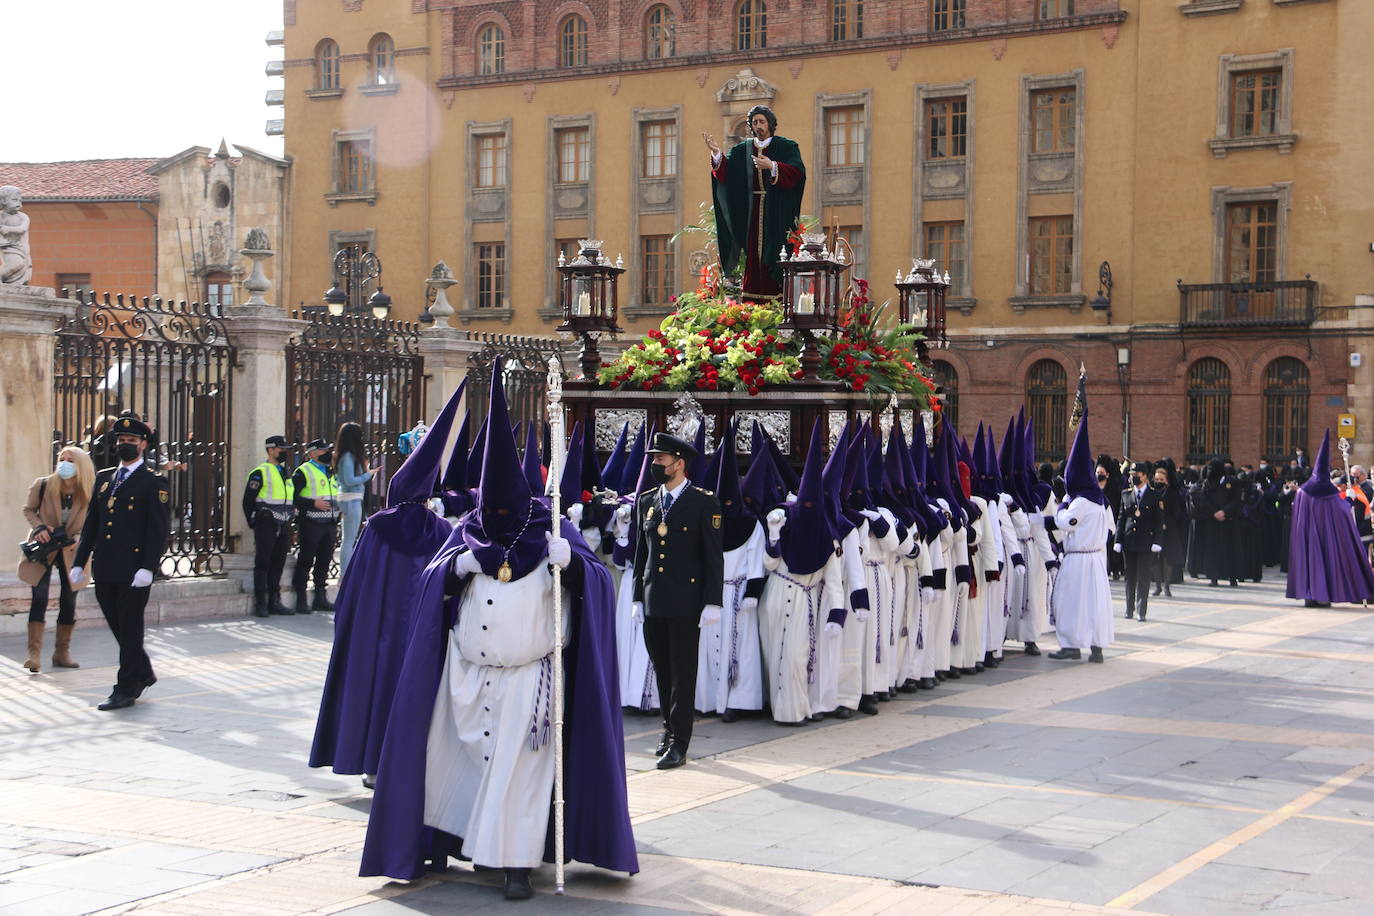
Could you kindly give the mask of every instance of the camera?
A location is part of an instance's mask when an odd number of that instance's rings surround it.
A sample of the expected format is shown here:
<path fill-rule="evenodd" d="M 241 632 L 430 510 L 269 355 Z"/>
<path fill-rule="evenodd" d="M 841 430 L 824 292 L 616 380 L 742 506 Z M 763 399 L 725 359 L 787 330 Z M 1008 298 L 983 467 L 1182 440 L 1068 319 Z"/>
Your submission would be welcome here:
<path fill-rule="evenodd" d="M 50 557 L 58 551 L 75 543 L 75 540 L 69 537 L 64 526 L 49 531 L 49 541 L 41 542 L 35 539 L 20 543 L 20 548 L 25 558 L 31 562 L 40 563 L 47 563 Z"/>

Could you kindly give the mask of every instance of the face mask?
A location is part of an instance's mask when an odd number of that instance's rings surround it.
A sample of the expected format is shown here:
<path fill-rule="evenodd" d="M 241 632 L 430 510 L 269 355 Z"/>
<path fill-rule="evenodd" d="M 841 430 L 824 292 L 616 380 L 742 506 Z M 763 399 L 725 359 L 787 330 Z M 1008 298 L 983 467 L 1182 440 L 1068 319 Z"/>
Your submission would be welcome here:
<path fill-rule="evenodd" d="M 1162 489 L 1166 486 L 1165 482 L 1157 481 L 1158 480 L 1150 482 L 1153 489 Z"/>
<path fill-rule="evenodd" d="M 139 452 L 138 446 L 134 443 L 121 443 L 116 446 L 116 457 L 123 463 L 127 463 L 133 461 L 138 458 Z"/>
<path fill-rule="evenodd" d="M 649 465 L 649 472 L 651 477 L 656 484 L 663 485 L 667 483 L 669 478 L 666 467 L 657 463 Z"/>
<path fill-rule="evenodd" d="M 59 461 L 56 467 L 56 471 L 59 477 L 64 480 L 70 479 L 76 476 L 77 471 L 74 463 L 70 461 Z"/>

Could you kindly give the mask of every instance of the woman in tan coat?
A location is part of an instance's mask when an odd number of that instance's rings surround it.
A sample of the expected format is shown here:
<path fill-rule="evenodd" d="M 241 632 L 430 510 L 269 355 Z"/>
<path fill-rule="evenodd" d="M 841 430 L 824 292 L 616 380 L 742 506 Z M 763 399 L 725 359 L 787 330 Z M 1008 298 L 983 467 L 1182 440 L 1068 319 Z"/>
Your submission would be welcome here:
<path fill-rule="evenodd" d="M 52 474 L 34 481 L 24 507 L 24 514 L 32 528 L 30 539 L 46 543 L 57 528 L 64 528 L 72 543 L 40 563 L 21 558 L 18 570 L 19 579 L 33 587 L 28 627 L 28 656 L 24 666 L 32 672 L 39 672 L 52 570 L 56 568 L 60 591 L 53 664 L 58 667 L 79 668 L 69 653 L 75 621 L 76 590 L 85 585 L 71 586 L 68 575 L 88 509 L 95 477 L 94 465 L 87 453 L 79 447 L 67 446 L 60 451 L 56 468 Z"/>

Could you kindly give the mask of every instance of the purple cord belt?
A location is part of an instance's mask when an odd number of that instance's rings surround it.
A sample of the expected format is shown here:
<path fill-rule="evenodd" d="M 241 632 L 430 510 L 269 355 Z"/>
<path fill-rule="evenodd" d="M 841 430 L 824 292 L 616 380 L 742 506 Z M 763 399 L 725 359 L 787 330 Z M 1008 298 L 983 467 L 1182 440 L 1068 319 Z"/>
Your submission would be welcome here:
<path fill-rule="evenodd" d="M 803 591 L 806 596 L 808 625 L 809 645 L 807 664 L 807 682 L 813 685 L 816 681 L 816 637 L 815 602 L 812 592 L 823 584 L 823 580 L 819 580 L 811 585 L 806 585 L 786 574 L 776 570 L 771 573 L 792 584 Z"/>

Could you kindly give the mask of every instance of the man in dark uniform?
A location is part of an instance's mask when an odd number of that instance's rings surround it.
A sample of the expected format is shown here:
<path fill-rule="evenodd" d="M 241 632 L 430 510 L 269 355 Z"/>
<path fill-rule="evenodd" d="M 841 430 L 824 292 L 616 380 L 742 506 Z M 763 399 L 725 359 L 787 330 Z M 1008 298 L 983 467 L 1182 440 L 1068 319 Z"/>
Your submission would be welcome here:
<path fill-rule="evenodd" d="M 1131 487 L 1122 491 L 1114 545 L 1113 550 L 1123 555 L 1126 602 L 1126 618 L 1130 619 L 1137 615 L 1142 622 L 1146 617 L 1154 554 L 1162 551 L 1163 529 L 1161 494 L 1149 486 L 1152 466 L 1149 462 L 1139 461 L 1134 463 L 1131 474 Z"/>
<path fill-rule="evenodd" d="M 635 512 L 639 531 L 634 561 L 633 615 L 643 622 L 644 643 L 655 671 L 664 723 L 664 735 L 658 749 L 658 769 L 673 769 L 684 764 L 692 732 L 700 627 L 719 624 L 722 608 L 724 562 L 721 506 L 713 494 L 690 485 L 686 477 L 687 463 L 698 455 L 692 444 L 662 432 L 653 437 L 649 470 L 658 486 L 639 496 Z"/>
<path fill-rule="evenodd" d="M 168 481 L 147 466 L 143 457 L 150 431 L 148 425 L 131 417 L 122 417 L 114 423 L 116 466 L 101 470 L 96 476 L 94 492 L 69 577 L 72 584 L 79 584 L 85 575 L 84 568 L 94 553 L 94 588 L 99 605 L 118 644 L 120 660 L 116 683 L 108 699 L 97 707 L 102 711 L 129 707 L 157 680 L 144 647 L 144 613 L 154 577 L 171 531 Z"/>
<path fill-rule="evenodd" d="M 297 560 L 293 575 L 293 587 L 296 597 L 295 614 L 310 614 L 312 610 L 331 611 L 335 608 L 326 596 L 327 579 L 336 541 L 339 515 L 338 500 L 338 483 L 331 470 L 332 458 L 332 444 L 318 437 L 306 446 L 308 460 L 296 469 L 292 478 L 294 504 L 297 510 L 299 535 Z M 312 571 L 315 588 L 313 603 L 307 600 L 307 587 Z"/>
<path fill-rule="evenodd" d="M 294 612 L 281 602 L 280 581 L 291 544 L 291 521 L 295 514 L 293 481 L 283 466 L 290 456 L 290 446 L 284 436 L 273 436 L 266 439 L 267 460 L 249 473 L 243 498 L 243 509 L 254 537 L 254 615 L 261 618 L 274 614 L 288 615 Z"/>

